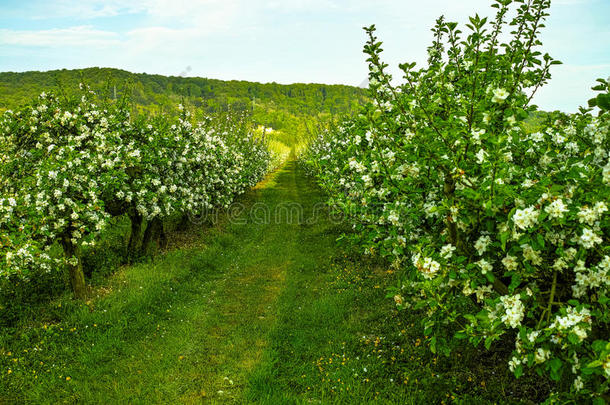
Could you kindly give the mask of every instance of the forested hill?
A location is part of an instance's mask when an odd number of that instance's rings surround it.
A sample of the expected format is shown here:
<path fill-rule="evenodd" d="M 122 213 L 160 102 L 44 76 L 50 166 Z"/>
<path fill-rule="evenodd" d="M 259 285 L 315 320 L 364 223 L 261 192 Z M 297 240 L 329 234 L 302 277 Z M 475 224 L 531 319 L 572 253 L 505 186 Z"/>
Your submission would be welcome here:
<path fill-rule="evenodd" d="M 100 93 L 109 97 L 120 97 L 127 92 L 140 109 L 153 113 L 160 112 L 168 106 L 183 102 L 210 111 L 224 110 L 230 105 L 232 109 L 253 109 L 256 120 L 262 124 L 278 128 L 297 125 L 295 118 L 308 116 L 329 115 L 337 115 L 354 111 L 366 99 L 366 89 L 343 85 L 305 84 L 295 84 L 285 85 L 274 83 L 262 83 L 242 81 L 227 81 L 195 77 L 182 77 L 132 73 L 124 70 L 108 68 L 87 68 L 75 70 L 58 70 L 42 72 L 35 71 L 19 73 L 9 72 L 0 73 L 0 109 L 8 109 L 17 107 L 44 91 L 59 91 L 60 87 L 66 92 L 70 92 L 82 82 L 87 84 Z"/>

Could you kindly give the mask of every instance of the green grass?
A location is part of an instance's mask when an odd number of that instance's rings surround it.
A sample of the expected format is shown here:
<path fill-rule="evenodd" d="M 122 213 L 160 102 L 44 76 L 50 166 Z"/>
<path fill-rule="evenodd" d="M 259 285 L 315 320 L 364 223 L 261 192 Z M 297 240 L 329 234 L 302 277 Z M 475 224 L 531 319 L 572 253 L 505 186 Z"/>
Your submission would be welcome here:
<path fill-rule="evenodd" d="M 233 224 L 223 215 L 219 224 L 211 227 L 193 227 L 188 235 L 176 236 L 178 248 L 158 255 L 147 263 L 122 267 L 109 277 L 96 279 L 94 289 L 96 297 L 85 303 L 75 302 L 66 294 L 24 317 L 13 327 L 0 330 L 0 403 L 202 403 L 365 403 L 377 400 L 381 403 L 481 403 L 518 402 L 518 398 L 537 398 L 535 384 L 518 384 L 509 375 L 499 353 L 482 356 L 469 347 L 449 358 L 436 358 L 422 343 L 418 313 L 397 313 L 385 295 L 385 286 L 395 283 L 395 276 L 380 263 L 359 258 L 337 247 L 336 240 L 344 230 L 322 213 L 315 222 L 288 223 L 284 220 L 255 223 L 245 212 Z M 291 162 L 241 199 L 244 208 L 263 203 L 273 211 L 282 202 L 302 203 L 304 219 L 310 218 L 324 197 L 319 189 Z"/>

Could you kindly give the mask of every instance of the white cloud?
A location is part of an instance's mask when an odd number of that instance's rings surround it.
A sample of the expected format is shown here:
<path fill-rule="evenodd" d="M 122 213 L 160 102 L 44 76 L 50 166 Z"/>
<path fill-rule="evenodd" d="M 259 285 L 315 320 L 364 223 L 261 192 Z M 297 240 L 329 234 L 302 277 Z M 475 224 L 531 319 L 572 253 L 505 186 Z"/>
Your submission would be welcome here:
<path fill-rule="evenodd" d="M 336 1 L 326 0 L 293 0 L 289 1 L 277 0 L 272 0 L 264 3 L 263 8 L 270 10 L 285 12 L 293 12 L 297 11 L 302 12 L 304 11 L 309 12 L 315 11 L 317 12 L 325 10 L 337 10 L 343 8 Z"/>
<path fill-rule="evenodd" d="M 164 55 L 175 55 L 188 48 L 195 47 L 197 43 L 202 40 L 206 33 L 193 28 L 176 29 L 160 26 L 154 27 L 146 27 L 133 30 L 128 32 L 125 39 L 121 45 L 121 51 L 133 58 L 141 55 L 145 55 L 161 57 Z"/>
<path fill-rule="evenodd" d="M 77 1 L 71 0 L 56 0 L 54 1 L 48 1 L 37 7 L 33 7 L 30 11 L 34 13 L 33 18 L 38 20 L 52 18 L 75 18 L 88 20 L 89 19 L 108 17 L 112 17 L 120 15 L 137 13 L 145 11 L 144 4 L 140 1 L 104 0 L 105 1 L 95 0 L 81 0 Z"/>
<path fill-rule="evenodd" d="M 590 2 L 590 0 L 553 0 L 553 5 L 577 5 Z"/>
<path fill-rule="evenodd" d="M 44 47 L 88 46 L 94 46 L 105 47 L 115 45 L 119 43 L 119 35 L 113 32 L 94 29 L 92 26 L 77 26 L 73 27 L 44 30 L 16 30 L 0 29 L 0 44 L 9 45 Z"/>
<path fill-rule="evenodd" d="M 139 0 L 140 8 L 144 9 L 147 14 L 157 17 L 168 19 L 178 18 L 190 20 L 195 20 L 203 18 L 204 22 L 209 22 L 216 18 L 218 23 L 227 22 L 227 20 L 233 20 L 234 15 L 247 8 L 248 2 L 236 0 L 205 0 L 201 1 L 185 0 Z"/>
<path fill-rule="evenodd" d="M 247 9 L 251 8 L 252 3 L 244 0 L 134 0 L 130 1 L 118 0 L 59 0 L 48 2 L 41 6 L 35 15 L 35 19 L 56 18 L 72 18 L 82 20 L 136 14 L 153 18 L 158 22 L 162 20 L 175 23 L 212 24 L 219 26 L 232 21 L 236 15 Z"/>

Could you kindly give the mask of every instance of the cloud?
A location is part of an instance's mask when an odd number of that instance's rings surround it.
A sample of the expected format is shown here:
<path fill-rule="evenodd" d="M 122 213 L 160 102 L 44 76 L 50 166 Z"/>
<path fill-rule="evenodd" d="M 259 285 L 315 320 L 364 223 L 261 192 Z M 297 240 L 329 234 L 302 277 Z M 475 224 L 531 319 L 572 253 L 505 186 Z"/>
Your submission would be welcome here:
<path fill-rule="evenodd" d="M 203 19 L 204 22 L 210 22 L 216 19 L 218 24 L 233 20 L 233 16 L 237 14 L 241 10 L 245 10 L 249 2 L 234 0 L 205 0 L 201 1 L 185 0 L 139 0 L 138 2 L 141 8 L 149 15 L 166 19 L 181 18 L 179 19 L 194 20 Z"/>
<path fill-rule="evenodd" d="M 108 0 L 82 0 L 78 1 L 70 0 L 58 0 L 45 2 L 37 7 L 32 7 L 28 11 L 33 13 L 33 19 L 38 20 L 53 18 L 75 18 L 83 20 L 88 20 L 98 18 L 114 17 L 121 15 L 140 13 L 145 12 L 146 8 L 146 4 L 138 0 L 134 1 Z"/>
<path fill-rule="evenodd" d="M 135 0 L 125 7 L 123 2 L 115 1 L 102 2 L 95 0 L 86 0 L 81 3 L 66 1 L 57 2 L 53 12 L 46 14 L 50 19 L 52 16 L 64 18 L 71 16 L 75 22 L 100 17 L 111 17 L 128 13 L 144 13 L 149 17 L 127 31 L 113 30 L 111 25 L 108 29 L 100 29 L 91 24 L 39 30 L 34 29 L 28 30 L 0 29 L 0 45 L 7 45 L 27 47 L 47 47 L 51 48 L 68 47 L 106 47 L 111 46 L 138 51 L 174 47 L 178 44 L 196 45 L 196 40 L 200 40 L 212 34 L 232 35 L 236 30 L 236 26 L 243 28 L 247 26 L 241 17 L 243 9 L 239 11 L 238 1 L 230 0 L 208 0 L 199 2 L 186 0 Z M 36 22 L 41 17 L 33 17 Z"/>
<path fill-rule="evenodd" d="M 553 5 L 576 5 L 590 2 L 590 0 L 554 0 L 553 3 Z"/>
<path fill-rule="evenodd" d="M 43 30 L 16 30 L 0 29 L 0 44 L 7 45 L 42 47 L 89 46 L 102 47 L 106 47 L 116 45 L 121 42 L 117 33 L 108 31 L 98 30 L 90 26 L 74 26 L 74 27 Z"/>
<path fill-rule="evenodd" d="M 343 8 L 336 1 L 326 0 L 293 0 L 289 1 L 275 0 L 264 2 L 263 8 L 269 10 L 273 10 L 281 12 L 301 12 L 305 11 L 308 12 L 315 11 L 317 12 L 325 10 L 339 10 Z"/>
<path fill-rule="evenodd" d="M 146 41 L 155 42 L 162 41 L 170 42 L 182 39 L 188 39 L 199 36 L 202 31 L 192 28 L 177 29 L 161 26 L 150 26 L 132 30 L 127 33 L 128 40 Z"/>
<path fill-rule="evenodd" d="M 205 38 L 206 32 L 195 28 L 189 28 L 177 29 L 161 26 L 147 27 L 132 30 L 127 33 L 124 40 L 121 44 L 121 51 L 132 58 L 145 55 L 147 60 L 152 56 L 160 57 L 184 55 L 188 49 L 194 47 Z"/>
<path fill-rule="evenodd" d="M 59 18 L 85 20 L 131 15 L 136 14 L 145 17 L 153 18 L 156 22 L 163 21 L 179 24 L 184 23 L 220 26 L 232 21 L 234 16 L 250 8 L 252 3 L 244 0 L 134 0 L 130 1 L 118 0 L 59 0 L 47 2 L 41 5 L 35 13 L 35 19 Z"/>

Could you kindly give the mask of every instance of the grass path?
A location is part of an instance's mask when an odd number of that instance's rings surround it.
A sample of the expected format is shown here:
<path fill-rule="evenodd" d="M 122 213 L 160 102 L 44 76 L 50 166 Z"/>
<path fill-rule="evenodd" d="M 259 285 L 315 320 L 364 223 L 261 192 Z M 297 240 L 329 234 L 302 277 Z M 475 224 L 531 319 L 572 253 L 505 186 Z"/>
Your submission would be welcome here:
<path fill-rule="evenodd" d="M 245 385 L 247 376 L 258 363 L 267 344 L 266 337 L 276 318 L 276 303 L 279 293 L 284 287 L 287 268 L 295 263 L 300 226 L 288 222 L 288 217 L 274 218 L 278 205 L 288 202 L 299 202 L 293 162 L 251 192 L 235 210 L 244 212 L 207 236 L 210 245 L 195 254 L 190 270 L 205 277 L 188 280 L 175 287 L 177 294 L 184 294 L 180 302 L 189 301 L 188 305 L 173 309 L 174 315 L 155 337 L 134 342 L 127 347 L 131 355 L 121 357 L 119 362 L 121 370 L 128 370 L 132 375 L 125 380 L 126 385 L 117 390 L 122 398 L 127 387 L 131 387 L 133 399 L 152 398 L 162 401 L 177 400 L 185 402 L 196 402 L 200 400 L 238 400 Z M 103 383 L 94 391 L 106 396 Z M 252 211 L 253 204 L 257 204 L 258 210 Z M 107 382 L 116 381 L 114 376 Z"/>

